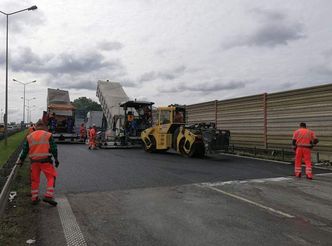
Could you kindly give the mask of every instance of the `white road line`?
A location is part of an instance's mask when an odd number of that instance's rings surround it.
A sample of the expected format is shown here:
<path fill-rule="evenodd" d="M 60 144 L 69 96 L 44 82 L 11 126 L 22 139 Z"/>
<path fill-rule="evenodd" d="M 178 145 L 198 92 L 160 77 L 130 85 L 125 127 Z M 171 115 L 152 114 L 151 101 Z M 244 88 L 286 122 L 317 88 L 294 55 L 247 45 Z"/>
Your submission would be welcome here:
<path fill-rule="evenodd" d="M 323 173 L 319 174 L 314 174 L 314 176 L 331 176 L 332 174 L 332 173 Z"/>
<path fill-rule="evenodd" d="M 223 194 L 231 197 L 242 201 L 258 207 L 269 211 L 276 214 L 283 216 L 287 218 L 295 218 L 295 216 L 289 214 L 266 206 L 256 202 L 252 201 L 240 196 L 233 194 L 217 188 L 216 187 L 206 186 L 198 184 L 197 185 L 198 187 L 210 189 Z"/>
<path fill-rule="evenodd" d="M 237 180 L 218 182 L 211 182 L 201 183 L 201 185 L 206 186 L 212 187 L 217 186 L 221 186 L 235 184 L 254 183 L 258 183 L 273 182 L 277 182 L 282 181 L 291 180 L 295 177 L 277 177 L 275 178 L 267 178 L 257 179 L 241 180 Z"/>
<path fill-rule="evenodd" d="M 70 204 L 68 200 L 65 196 L 62 196 L 57 198 L 58 203 L 57 207 L 61 222 L 63 228 L 64 234 L 67 244 L 67 246 L 87 246 L 87 244 L 82 233 L 71 208 Z"/>

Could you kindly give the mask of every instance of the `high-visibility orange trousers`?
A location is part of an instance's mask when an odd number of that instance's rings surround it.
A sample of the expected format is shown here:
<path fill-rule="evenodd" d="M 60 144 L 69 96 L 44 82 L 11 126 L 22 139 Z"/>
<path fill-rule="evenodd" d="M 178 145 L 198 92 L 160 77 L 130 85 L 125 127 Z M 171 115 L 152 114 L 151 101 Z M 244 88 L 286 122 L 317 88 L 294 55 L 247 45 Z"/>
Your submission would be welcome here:
<path fill-rule="evenodd" d="M 54 167 L 51 163 L 39 163 L 35 162 L 31 164 L 31 195 L 32 201 L 37 200 L 38 198 L 39 189 L 40 183 L 40 173 L 43 172 L 46 177 L 47 181 L 47 187 L 46 192 L 44 196 L 48 198 L 53 198 L 54 194 L 55 180 L 57 173 Z"/>
<path fill-rule="evenodd" d="M 311 149 L 306 147 L 297 147 L 296 151 L 295 162 L 295 176 L 299 176 L 301 174 L 302 168 L 301 169 L 302 162 L 302 160 L 303 158 L 306 166 L 306 174 L 308 177 L 312 177 L 312 170 L 311 153 Z"/>
<path fill-rule="evenodd" d="M 96 142 L 94 138 L 89 138 L 89 148 L 95 149 L 96 147 Z"/>

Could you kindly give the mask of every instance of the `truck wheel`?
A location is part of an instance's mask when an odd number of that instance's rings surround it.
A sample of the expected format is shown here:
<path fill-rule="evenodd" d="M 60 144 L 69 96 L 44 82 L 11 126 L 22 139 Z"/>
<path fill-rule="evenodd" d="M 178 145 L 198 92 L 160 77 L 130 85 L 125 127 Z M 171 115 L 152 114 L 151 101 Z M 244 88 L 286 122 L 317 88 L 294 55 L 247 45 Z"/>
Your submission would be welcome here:
<path fill-rule="evenodd" d="M 151 153 L 156 152 L 156 141 L 154 137 L 153 136 L 149 136 L 149 138 L 146 138 L 144 142 L 144 150 L 147 152 Z"/>
<path fill-rule="evenodd" d="M 184 147 L 185 142 L 185 138 L 182 138 L 179 143 L 179 150 L 181 155 L 187 157 L 191 157 L 188 155 L 189 154 L 185 152 Z"/>

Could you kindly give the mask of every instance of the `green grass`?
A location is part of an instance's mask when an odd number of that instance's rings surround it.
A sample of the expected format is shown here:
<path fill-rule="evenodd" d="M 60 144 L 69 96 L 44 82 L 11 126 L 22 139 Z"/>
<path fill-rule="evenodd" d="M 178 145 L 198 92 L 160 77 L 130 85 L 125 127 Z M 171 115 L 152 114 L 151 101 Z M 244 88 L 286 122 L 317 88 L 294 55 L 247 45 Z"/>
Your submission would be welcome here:
<path fill-rule="evenodd" d="M 17 195 L 13 201 L 8 203 L 7 207 L 5 211 L 4 215 L 0 220 L 0 245 L 27 245 L 25 240 L 32 239 L 37 239 L 39 215 L 40 213 L 39 206 L 31 206 L 30 189 L 30 164 L 27 160 L 24 165 L 18 170 L 15 180 L 11 188 L 12 191 L 16 191 Z"/>
<path fill-rule="evenodd" d="M 7 146 L 4 145 L 4 140 L 1 140 L 0 143 L 0 168 L 6 162 L 11 155 L 17 148 L 25 137 L 27 132 L 25 131 L 23 131 L 15 134 L 7 138 Z"/>

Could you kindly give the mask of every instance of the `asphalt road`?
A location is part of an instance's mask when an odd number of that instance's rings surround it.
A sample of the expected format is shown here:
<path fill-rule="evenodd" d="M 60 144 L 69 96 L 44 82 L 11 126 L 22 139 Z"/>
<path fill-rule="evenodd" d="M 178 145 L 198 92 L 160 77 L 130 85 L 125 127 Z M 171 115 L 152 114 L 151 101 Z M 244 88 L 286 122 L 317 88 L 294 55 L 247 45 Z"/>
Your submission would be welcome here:
<path fill-rule="evenodd" d="M 59 152 L 61 165 L 59 169 L 59 177 L 57 185 L 57 190 L 64 193 L 120 190 L 138 188 L 170 186 L 202 182 L 207 182 L 235 180 L 287 176 L 291 175 L 293 170 L 291 166 L 258 160 L 252 160 L 228 156 L 221 156 L 212 158 L 202 159 L 185 158 L 174 153 L 154 154 L 147 153 L 139 149 L 114 149 L 89 151 L 84 145 L 59 145 Z"/>
<path fill-rule="evenodd" d="M 57 180 L 56 192 L 59 198 L 67 198 L 87 245 L 330 245 L 332 238 L 332 197 L 331 176 L 316 176 L 315 181 L 299 180 L 290 176 L 293 170 L 292 166 L 270 162 L 229 156 L 221 156 L 203 159 L 191 159 L 182 157 L 174 153 L 158 154 L 150 154 L 140 150 L 88 150 L 85 145 L 59 145 L 60 166 L 58 170 L 59 176 Z M 41 203 L 40 237 L 38 241 L 39 245 L 66 245 L 69 240 L 64 234 L 64 221 L 60 220 L 57 210 Z M 275 177 L 287 177 L 283 179 L 268 179 Z M 324 171 L 314 170 L 316 174 Z"/>

